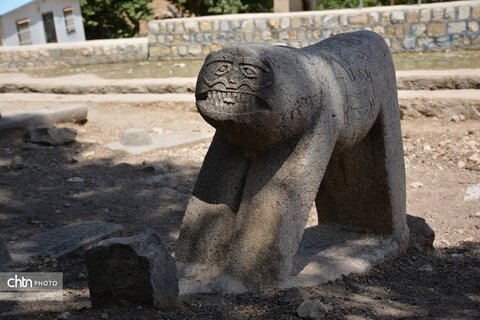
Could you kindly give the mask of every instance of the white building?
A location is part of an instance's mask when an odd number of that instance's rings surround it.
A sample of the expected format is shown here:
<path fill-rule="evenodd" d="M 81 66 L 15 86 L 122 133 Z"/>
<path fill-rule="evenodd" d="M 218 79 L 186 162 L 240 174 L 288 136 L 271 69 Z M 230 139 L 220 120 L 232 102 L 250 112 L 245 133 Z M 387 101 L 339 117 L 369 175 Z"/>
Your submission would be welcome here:
<path fill-rule="evenodd" d="M 85 41 L 85 36 L 79 0 L 0 0 L 0 45 L 9 46 L 51 43 L 60 42 L 66 42 Z"/>

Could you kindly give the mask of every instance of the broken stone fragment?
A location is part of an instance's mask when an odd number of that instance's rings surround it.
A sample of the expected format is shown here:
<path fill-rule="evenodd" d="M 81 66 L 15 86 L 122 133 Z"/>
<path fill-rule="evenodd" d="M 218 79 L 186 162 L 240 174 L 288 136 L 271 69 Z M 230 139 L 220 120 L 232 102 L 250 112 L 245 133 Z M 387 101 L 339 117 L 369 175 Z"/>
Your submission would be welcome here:
<path fill-rule="evenodd" d="M 100 308 L 137 305 L 160 306 L 167 301 L 175 300 L 179 293 L 177 271 L 175 261 L 166 248 L 157 233 L 151 229 L 135 236 L 120 238 L 114 238 L 102 241 L 95 247 L 86 252 L 86 261 L 89 278 L 89 288 L 93 308 Z"/>
<path fill-rule="evenodd" d="M 49 125 L 44 125 L 33 128 L 28 128 L 25 137 L 25 141 L 36 143 L 51 145 L 60 145 L 68 143 L 75 141 L 75 138 L 77 134 L 76 130 L 69 128 L 57 128 L 53 126 Z"/>

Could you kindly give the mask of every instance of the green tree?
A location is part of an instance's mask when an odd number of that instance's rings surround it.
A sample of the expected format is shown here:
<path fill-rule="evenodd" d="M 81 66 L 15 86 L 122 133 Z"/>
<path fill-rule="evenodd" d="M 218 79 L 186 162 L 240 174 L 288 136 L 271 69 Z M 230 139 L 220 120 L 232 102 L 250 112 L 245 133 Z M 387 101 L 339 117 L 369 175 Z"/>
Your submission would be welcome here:
<path fill-rule="evenodd" d="M 141 20 L 149 20 L 153 15 L 151 10 L 148 5 L 152 0 L 80 0 L 86 36 L 87 39 L 98 39 L 121 38 L 133 37 L 138 35 Z"/>
<path fill-rule="evenodd" d="M 182 11 L 200 16 L 218 14 L 231 14 L 253 12 L 268 12 L 272 11 L 273 5 L 273 0 L 206 0 L 202 1 L 198 0 L 172 0 L 172 2 L 178 5 Z"/>

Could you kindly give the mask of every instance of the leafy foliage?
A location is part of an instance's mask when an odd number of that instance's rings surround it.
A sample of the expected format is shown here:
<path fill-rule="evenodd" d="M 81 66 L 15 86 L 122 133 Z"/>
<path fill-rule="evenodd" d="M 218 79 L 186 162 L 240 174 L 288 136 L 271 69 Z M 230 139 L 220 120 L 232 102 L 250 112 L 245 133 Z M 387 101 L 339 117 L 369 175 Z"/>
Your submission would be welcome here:
<path fill-rule="evenodd" d="M 206 0 L 202 1 L 198 0 L 172 0 L 172 2 L 176 4 L 185 11 L 199 16 L 217 14 L 231 14 L 253 12 L 267 12 L 272 11 L 273 5 L 273 0 Z"/>
<path fill-rule="evenodd" d="M 120 38 L 133 37 L 138 34 L 141 20 L 148 20 L 153 16 L 152 12 L 148 5 L 152 0 L 80 0 L 85 30 L 87 39 L 97 39 Z"/>
<path fill-rule="evenodd" d="M 338 1 L 330 0 L 318 0 L 317 10 L 331 9 L 354 8 L 359 8 L 360 0 L 342 0 Z M 377 6 L 398 5 L 413 4 L 417 4 L 419 0 L 364 0 L 363 6 L 366 7 Z M 453 1 L 451 0 L 423 0 L 420 2 L 425 3 L 440 2 Z"/>

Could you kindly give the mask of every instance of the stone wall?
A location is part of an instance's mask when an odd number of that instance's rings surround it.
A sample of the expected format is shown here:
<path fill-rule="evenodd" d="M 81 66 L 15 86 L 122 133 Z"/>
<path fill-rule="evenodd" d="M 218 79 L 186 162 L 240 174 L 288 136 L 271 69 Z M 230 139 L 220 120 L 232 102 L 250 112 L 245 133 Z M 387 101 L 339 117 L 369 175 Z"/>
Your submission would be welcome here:
<path fill-rule="evenodd" d="M 371 30 L 383 35 L 393 52 L 414 51 L 431 51 L 451 49 L 480 49 L 479 21 L 480 17 L 480 1 L 458 1 L 452 2 L 405 6 L 378 7 L 372 8 L 282 13 L 229 15 L 182 19 L 158 20 L 149 22 L 149 58 L 153 60 L 202 58 L 209 52 L 237 43 L 256 43 L 281 44 L 296 47 L 303 47 L 317 42 L 337 33 L 358 30 Z"/>
<path fill-rule="evenodd" d="M 36 67 L 62 65 L 77 65 L 146 60 L 148 55 L 148 49 L 147 38 L 134 38 L 130 39 L 100 40 L 72 43 L 50 44 L 41 45 L 21 46 L 10 47 L 8 46 L 0 47 L 0 71 L 6 71 L 17 70 L 25 68 Z"/>

